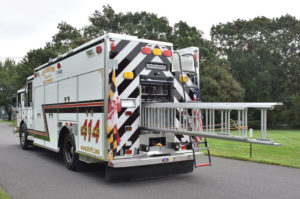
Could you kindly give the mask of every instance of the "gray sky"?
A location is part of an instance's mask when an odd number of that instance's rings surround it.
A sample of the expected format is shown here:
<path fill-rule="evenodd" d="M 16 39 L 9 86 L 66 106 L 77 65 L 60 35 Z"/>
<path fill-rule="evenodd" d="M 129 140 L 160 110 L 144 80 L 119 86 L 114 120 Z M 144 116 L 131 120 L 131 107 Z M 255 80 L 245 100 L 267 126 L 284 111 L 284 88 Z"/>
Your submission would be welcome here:
<path fill-rule="evenodd" d="M 265 16 L 270 18 L 288 14 L 295 16 L 300 19 L 300 0 L 246 0 L 192 0 L 188 1 L 166 0 L 69 0 L 0 0 L 0 62 L 6 57 L 14 57 L 18 58 L 22 57 L 31 49 L 42 47 L 47 41 L 51 41 L 52 37 L 57 31 L 57 23 L 64 21 L 78 28 L 82 27 L 89 24 L 88 17 L 96 10 L 102 10 L 102 5 L 110 4 L 116 12 L 145 11 L 155 13 L 159 16 L 166 16 L 172 25 L 180 20 L 186 21 L 190 25 L 195 26 L 205 33 L 205 38 L 209 38 L 210 27 L 215 24 L 231 21 L 238 19 L 250 19 L 259 16 Z"/>

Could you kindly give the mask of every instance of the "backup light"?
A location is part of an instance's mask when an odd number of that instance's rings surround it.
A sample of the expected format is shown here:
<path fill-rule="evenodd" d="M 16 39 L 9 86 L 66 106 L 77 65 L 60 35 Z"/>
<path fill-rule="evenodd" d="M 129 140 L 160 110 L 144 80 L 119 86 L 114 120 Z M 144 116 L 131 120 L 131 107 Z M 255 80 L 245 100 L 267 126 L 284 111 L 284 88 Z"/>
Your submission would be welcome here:
<path fill-rule="evenodd" d="M 141 152 L 142 151 L 149 152 L 150 151 L 150 147 L 147 145 L 141 144 L 140 147 Z"/>
<path fill-rule="evenodd" d="M 151 54 L 152 53 L 151 48 L 147 47 L 142 47 L 142 49 L 141 50 L 143 54 Z"/>
<path fill-rule="evenodd" d="M 134 77 L 134 76 L 133 72 L 124 72 L 123 76 L 125 80 L 126 79 L 133 79 Z"/>
<path fill-rule="evenodd" d="M 153 54 L 157 56 L 163 55 L 162 54 L 162 53 L 161 49 L 155 48 L 153 50 Z"/>
<path fill-rule="evenodd" d="M 176 151 L 178 151 L 180 148 L 180 144 L 178 143 L 171 143 L 171 148 L 172 148 Z"/>

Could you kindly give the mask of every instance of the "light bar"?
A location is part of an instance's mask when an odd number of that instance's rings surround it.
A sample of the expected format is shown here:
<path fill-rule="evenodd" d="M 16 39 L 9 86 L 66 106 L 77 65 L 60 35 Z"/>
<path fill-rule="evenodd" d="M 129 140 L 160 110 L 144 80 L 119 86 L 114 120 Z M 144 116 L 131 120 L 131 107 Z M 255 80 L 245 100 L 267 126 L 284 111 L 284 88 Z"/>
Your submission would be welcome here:
<path fill-rule="evenodd" d="M 151 54 L 152 53 L 151 48 L 147 47 L 142 47 L 142 49 L 141 50 L 143 54 Z"/>
<path fill-rule="evenodd" d="M 159 56 L 163 54 L 162 53 L 161 49 L 155 48 L 153 50 L 153 55 Z"/>
<path fill-rule="evenodd" d="M 172 55 L 172 51 L 170 50 L 164 50 L 164 54 L 163 52 L 164 56 L 169 57 L 173 56 Z"/>

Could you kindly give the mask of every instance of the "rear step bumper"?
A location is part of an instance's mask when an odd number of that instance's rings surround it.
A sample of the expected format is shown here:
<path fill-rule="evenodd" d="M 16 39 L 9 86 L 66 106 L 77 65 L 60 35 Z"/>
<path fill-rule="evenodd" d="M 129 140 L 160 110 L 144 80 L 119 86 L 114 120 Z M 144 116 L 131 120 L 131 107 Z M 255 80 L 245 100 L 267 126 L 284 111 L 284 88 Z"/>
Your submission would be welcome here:
<path fill-rule="evenodd" d="M 192 172 L 194 168 L 194 161 L 192 160 L 186 160 L 188 161 L 183 161 L 168 163 L 160 164 L 148 165 L 131 167 L 119 168 L 106 167 L 105 178 L 106 181 L 116 182 L 117 181 L 130 181 L 143 180 L 157 178 L 165 177 L 167 176 L 180 174 Z"/>
<path fill-rule="evenodd" d="M 193 153 L 191 152 L 187 152 L 183 153 L 180 153 L 172 155 L 165 156 L 151 157 L 128 158 L 124 159 L 118 159 L 114 160 L 110 163 L 110 167 L 117 168 L 134 167 L 148 165 L 163 164 L 167 164 L 177 162 L 192 160 L 194 159 L 193 157 Z M 196 159 L 203 155 L 203 152 L 195 152 L 196 158 Z"/>

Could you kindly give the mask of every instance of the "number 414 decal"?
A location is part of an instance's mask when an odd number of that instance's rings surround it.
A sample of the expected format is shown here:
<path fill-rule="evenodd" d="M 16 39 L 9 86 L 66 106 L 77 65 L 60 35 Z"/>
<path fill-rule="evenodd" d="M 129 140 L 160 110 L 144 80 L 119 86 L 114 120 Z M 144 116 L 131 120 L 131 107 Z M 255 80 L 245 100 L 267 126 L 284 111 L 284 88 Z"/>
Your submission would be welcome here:
<path fill-rule="evenodd" d="M 91 137 L 95 137 L 96 138 L 96 142 L 97 144 L 99 139 L 100 133 L 99 127 L 100 123 L 100 119 L 99 121 L 98 119 L 95 126 L 92 131 L 92 120 L 89 121 L 89 124 L 87 119 L 86 119 L 82 127 L 81 128 L 81 135 L 85 136 L 84 137 L 84 141 L 86 141 L 86 137 L 88 136 L 88 140 L 89 142 L 91 141 Z"/>

